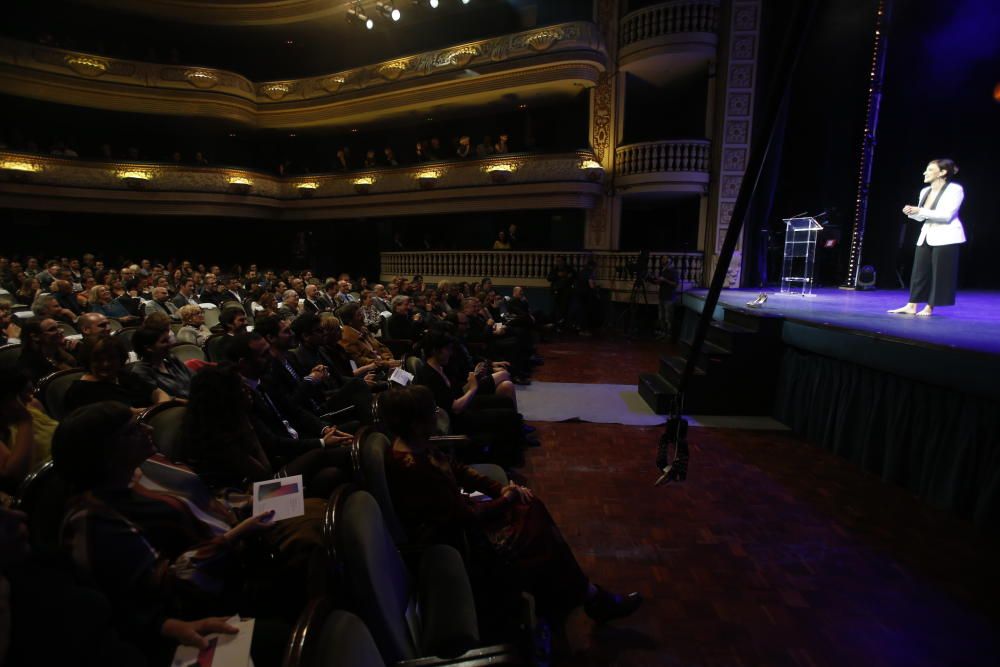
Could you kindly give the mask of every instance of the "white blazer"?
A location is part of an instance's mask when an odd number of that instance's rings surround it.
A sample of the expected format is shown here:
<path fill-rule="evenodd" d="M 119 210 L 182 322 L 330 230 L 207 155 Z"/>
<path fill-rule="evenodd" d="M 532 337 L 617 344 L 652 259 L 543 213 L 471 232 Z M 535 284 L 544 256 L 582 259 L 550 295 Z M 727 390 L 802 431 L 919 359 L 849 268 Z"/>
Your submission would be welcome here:
<path fill-rule="evenodd" d="M 938 246 L 965 243 L 966 239 L 963 226 L 958 216 L 959 210 L 964 198 L 964 191 L 961 185 L 954 183 L 948 183 L 942 193 L 936 207 L 932 209 L 928 207 L 934 202 L 928 198 L 929 186 L 922 189 L 918 200 L 925 204 L 919 208 L 917 213 L 907 216 L 910 218 L 924 223 L 916 243 L 917 247 L 925 243 L 931 246 Z"/>

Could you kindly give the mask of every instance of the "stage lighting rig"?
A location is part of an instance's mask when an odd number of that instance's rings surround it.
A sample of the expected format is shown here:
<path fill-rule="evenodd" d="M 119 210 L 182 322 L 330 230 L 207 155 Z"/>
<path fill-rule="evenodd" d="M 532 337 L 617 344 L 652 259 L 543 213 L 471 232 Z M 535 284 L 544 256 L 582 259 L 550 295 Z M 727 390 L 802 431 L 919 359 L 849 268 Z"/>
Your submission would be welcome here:
<path fill-rule="evenodd" d="M 364 25 L 366 29 L 371 30 L 374 28 L 374 22 L 372 18 L 365 14 L 363 6 L 360 0 L 357 0 L 347 11 L 347 15 L 346 16 L 348 23 Z"/>
<path fill-rule="evenodd" d="M 376 9 L 379 13 L 387 19 L 390 19 L 395 22 L 399 21 L 401 17 L 401 13 L 399 9 L 395 7 L 394 1 L 390 0 L 390 3 L 377 2 Z"/>

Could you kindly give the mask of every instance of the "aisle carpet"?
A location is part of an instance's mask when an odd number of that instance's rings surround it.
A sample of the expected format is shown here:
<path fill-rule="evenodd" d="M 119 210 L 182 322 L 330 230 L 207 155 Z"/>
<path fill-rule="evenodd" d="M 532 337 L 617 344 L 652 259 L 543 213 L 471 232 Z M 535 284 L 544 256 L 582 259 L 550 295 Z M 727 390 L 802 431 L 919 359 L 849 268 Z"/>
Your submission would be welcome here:
<path fill-rule="evenodd" d="M 526 421 L 555 422 L 577 421 L 644 426 L 655 426 L 665 423 L 665 416 L 655 414 L 639 395 L 634 385 L 548 382 L 535 381 L 528 387 L 518 387 L 518 406 Z M 737 428 L 759 430 L 787 430 L 786 426 L 769 417 L 739 417 L 687 415 L 690 425 L 717 428 Z"/>

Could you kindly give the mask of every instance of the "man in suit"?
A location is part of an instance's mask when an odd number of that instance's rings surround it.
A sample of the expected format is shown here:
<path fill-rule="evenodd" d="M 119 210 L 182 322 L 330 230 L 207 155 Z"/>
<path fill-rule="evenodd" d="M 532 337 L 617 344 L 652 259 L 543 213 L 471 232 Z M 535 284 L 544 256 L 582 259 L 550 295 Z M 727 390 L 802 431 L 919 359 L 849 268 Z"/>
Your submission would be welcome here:
<path fill-rule="evenodd" d="M 201 303 L 211 303 L 218 306 L 225 300 L 219 291 L 216 275 L 209 273 L 204 276 L 204 283 L 202 291 L 199 298 Z"/>
<path fill-rule="evenodd" d="M 282 302 L 276 311 L 280 316 L 286 319 L 291 319 L 299 315 L 299 294 L 293 289 L 287 289 L 282 295 Z"/>
<path fill-rule="evenodd" d="M 373 289 L 373 303 L 379 312 L 391 312 L 391 309 L 385 288 L 383 284 L 376 284 Z"/>
<path fill-rule="evenodd" d="M 311 450 L 323 450 L 327 455 L 327 464 L 345 471 L 350 470 L 350 453 L 345 446 L 353 440 L 352 435 L 339 431 L 335 426 L 326 426 L 314 415 L 292 404 L 267 375 L 272 359 L 268 342 L 259 334 L 255 332 L 236 336 L 227 350 L 227 358 L 235 364 L 251 396 L 251 422 L 263 448 L 275 467 L 292 462 Z"/>
<path fill-rule="evenodd" d="M 348 303 L 356 302 L 357 300 L 350 292 L 351 286 L 350 281 L 341 279 L 343 280 L 338 281 L 338 290 L 339 290 L 335 296 L 337 306 L 342 306 Z"/>
<path fill-rule="evenodd" d="M 194 281 L 188 277 L 182 280 L 177 294 L 173 297 L 172 302 L 177 309 L 187 305 L 199 305 L 199 300 L 195 298 Z"/>
<path fill-rule="evenodd" d="M 326 302 L 325 298 L 321 299 L 322 295 L 318 286 L 314 284 L 307 284 L 304 289 L 305 297 L 302 304 L 302 313 L 314 313 L 327 312 L 330 308 Z"/>
<path fill-rule="evenodd" d="M 223 301 L 235 300 L 242 305 L 245 298 L 245 294 L 239 277 L 235 276 L 231 276 L 226 281 L 226 290 L 222 292 L 221 297 Z"/>
<path fill-rule="evenodd" d="M 169 293 L 166 287 L 155 287 L 152 292 L 152 300 L 145 302 L 142 307 L 144 318 L 154 312 L 159 312 L 168 316 L 174 320 L 178 320 L 177 312 L 178 308 L 173 302 L 169 300 Z"/>

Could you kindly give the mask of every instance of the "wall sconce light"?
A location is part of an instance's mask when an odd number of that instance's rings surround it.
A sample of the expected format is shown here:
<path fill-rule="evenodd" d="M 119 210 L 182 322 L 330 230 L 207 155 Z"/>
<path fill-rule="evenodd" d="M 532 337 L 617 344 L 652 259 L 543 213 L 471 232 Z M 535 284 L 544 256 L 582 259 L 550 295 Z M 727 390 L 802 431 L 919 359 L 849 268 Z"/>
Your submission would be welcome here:
<path fill-rule="evenodd" d="M 0 171 L 8 175 L 11 180 L 18 181 L 22 181 L 27 180 L 30 175 L 41 171 L 43 167 L 32 162 L 17 160 L 2 160 L 0 163 Z"/>
<path fill-rule="evenodd" d="M 431 170 L 427 171 L 418 172 L 415 177 L 421 189 L 428 190 L 433 189 L 441 175 L 441 172 L 436 170 Z"/>
<path fill-rule="evenodd" d="M 249 193 L 253 185 L 253 181 L 248 178 L 240 176 L 233 176 L 228 179 L 229 190 L 234 193 L 244 195 Z"/>
<path fill-rule="evenodd" d="M 509 163 L 499 163 L 486 166 L 483 170 L 490 176 L 492 183 L 507 183 L 512 173 L 516 170 L 516 165 Z"/>
<path fill-rule="evenodd" d="M 150 172 L 139 170 L 124 170 L 117 173 L 118 177 L 130 188 L 135 189 L 141 189 L 151 180 L 152 176 Z"/>
<path fill-rule="evenodd" d="M 353 182 L 355 191 L 359 194 L 367 194 L 372 186 L 375 182 L 375 178 L 370 176 L 357 178 Z"/>
<path fill-rule="evenodd" d="M 584 171 L 589 180 L 597 182 L 601 180 L 604 174 L 603 166 L 595 160 L 588 159 L 581 162 L 580 169 Z"/>
<path fill-rule="evenodd" d="M 296 186 L 301 197 L 306 198 L 311 198 L 319 187 L 318 182 L 303 182 Z"/>

